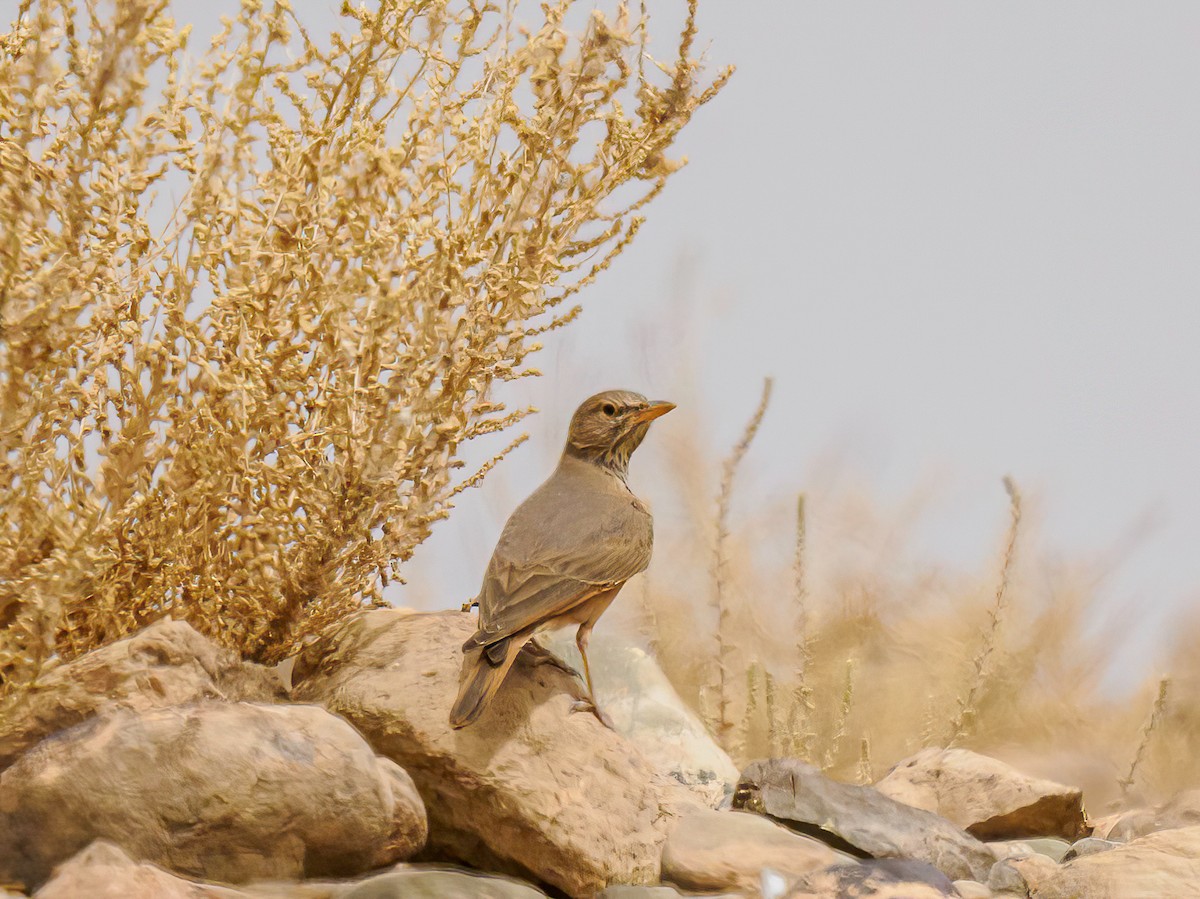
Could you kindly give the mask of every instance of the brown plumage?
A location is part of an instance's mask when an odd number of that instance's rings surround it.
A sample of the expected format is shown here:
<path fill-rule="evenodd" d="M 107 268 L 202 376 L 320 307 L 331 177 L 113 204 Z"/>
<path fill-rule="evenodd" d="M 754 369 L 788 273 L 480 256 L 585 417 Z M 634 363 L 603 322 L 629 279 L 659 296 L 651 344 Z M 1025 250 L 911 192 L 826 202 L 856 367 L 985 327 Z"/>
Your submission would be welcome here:
<path fill-rule="evenodd" d="M 465 644 L 459 692 L 449 720 L 458 729 L 477 719 L 495 694 L 521 650 L 538 631 L 578 623 L 577 641 L 593 710 L 604 721 L 595 703 L 586 650 L 590 630 L 627 580 L 649 566 L 653 539 L 651 514 L 625 484 L 630 456 L 646 435 L 650 422 L 674 408 L 672 403 L 647 401 L 641 394 L 620 390 L 603 392 L 586 400 L 573 415 L 564 452 L 556 470 L 508 519 L 486 571 L 478 598 L 480 628 Z M 544 660 L 558 662 L 534 643 L 530 647 Z"/>

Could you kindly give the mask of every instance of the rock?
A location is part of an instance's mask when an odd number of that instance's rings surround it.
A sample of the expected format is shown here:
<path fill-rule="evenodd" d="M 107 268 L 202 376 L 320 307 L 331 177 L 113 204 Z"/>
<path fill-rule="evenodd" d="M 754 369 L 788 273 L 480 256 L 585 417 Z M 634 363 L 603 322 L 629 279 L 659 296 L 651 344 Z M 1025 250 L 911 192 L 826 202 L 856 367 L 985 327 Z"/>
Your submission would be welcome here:
<path fill-rule="evenodd" d="M 25 700 L 0 721 L 0 771 L 14 761 L 20 754 L 48 735 L 68 728 L 100 712 L 120 708 L 140 710 L 177 705 L 208 698 L 267 702 L 287 698 L 281 681 L 270 669 L 242 661 L 234 652 L 219 646 L 183 622 L 164 618 L 135 635 L 86 654 L 52 669 L 26 695 Z"/>
<path fill-rule="evenodd" d="M 1006 840 L 1030 837 L 1057 836 L 1072 840 L 1084 834 L 1085 828 L 1081 790 L 1028 776 L 1003 762 L 963 749 L 932 749 L 926 749 L 899 763 L 875 786 L 881 793 L 900 802 L 935 813 L 961 827 L 980 840 Z"/>
<path fill-rule="evenodd" d="M 1024 896 L 1037 889 L 1041 881 L 1057 868 L 1056 864 L 1045 856 L 1036 853 L 1028 856 L 1008 858 L 997 862 L 992 866 L 987 879 L 987 887 L 998 892 L 1014 892 Z"/>
<path fill-rule="evenodd" d="M 35 899 L 144 899 L 244 899 L 245 893 L 209 884 L 201 884 L 178 877 L 152 864 L 135 862 L 117 845 L 98 839 L 57 869 L 53 877 L 35 893 Z"/>
<path fill-rule="evenodd" d="M 598 703 L 609 716 L 617 732 L 634 744 L 653 767 L 688 787 L 707 805 L 716 807 L 731 796 L 738 777 L 738 768 L 710 735 L 701 720 L 680 698 L 656 661 L 643 650 L 609 635 L 593 634 L 589 647 L 589 657 Z M 581 663 L 569 628 L 545 641 L 547 647 L 581 671 Z"/>
<path fill-rule="evenodd" d="M 1040 899 L 1065 899 L 1085 896 L 1091 899 L 1180 899 L 1200 896 L 1200 825 L 1160 831 L 1105 851 L 1082 857 L 1058 866 L 1037 882 L 1035 895 Z"/>
<path fill-rule="evenodd" d="M 682 818 L 674 827 L 664 846 L 662 858 L 662 878 L 685 889 L 700 891 L 752 891 L 758 888 L 765 867 L 792 879 L 853 858 L 832 849 L 820 841 L 799 835 L 762 817 L 742 812 L 703 810 Z"/>
<path fill-rule="evenodd" d="M 977 881 L 969 880 L 957 880 L 952 883 L 958 895 L 962 899 L 989 899 L 993 896 L 993 892 L 984 884 Z"/>
<path fill-rule="evenodd" d="M 795 830 L 815 837 L 861 857 L 884 858 L 910 858 L 931 863 L 950 878 L 984 879 L 995 859 L 985 845 L 935 814 L 894 801 L 871 788 L 838 783 L 822 775 L 816 768 L 793 759 L 774 759 L 754 762 L 742 774 L 733 804 L 770 816 Z"/>
<path fill-rule="evenodd" d="M 1053 838 L 1037 838 L 1028 840 L 1010 841 L 997 841 L 985 843 L 997 860 L 1015 857 L 1027 857 L 1034 854 L 1039 854 L 1047 857 L 1057 863 L 1061 861 L 1070 848 L 1070 844 L 1065 841 Z"/>
<path fill-rule="evenodd" d="M 424 810 L 410 778 L 390 760 L 379 758 L 348 723 L 315 706 L 208 702 L 168 709 L 107 712 L 41 742 L 0 775 L 0 878 L 39 885 L 56 865 L 97 839 L 109 839 L 134 857 L 192 876 L 235 884 L 255 879 L 351 875 L 408 857 L 423 845 L 427 831 Z"/>
<path fill-rule="evenodd" d="M 1119 842 L 1127 842 L 1163 830 L 1200 825 L 1200 790 L 1187 790 L 1179 793 L 1156 809 L 1136 809 L 1101 819 L 1093 825 L 1092 836 Z"/>
<path fill-rule="evenodd" d="M 944 899 L 958 896 L 951 881 L 928 863 L 899 859 L 869 860 L 861 864 L 844 864 L 831 867 L 804 878 L 788 896 L 792 899 L 840 899 L 844 897 L 869 897 L 873 899 Z"/>
<path fill-rule="evenodd" d="M 549 884 L 571 895 L 591 895 L 611 883 L 658 883 L 662 847 L 673 814 L 700 805 L 686 789 L 658 775 L 635 748 L 588 713 L 571 713 L 580 689 L 578 681 L 552 665 L 537 665 L 523 652 L 483 717 L 463 730 L 451 730 L 447 719 L 458 685 L 462 644 L 475 631 L 474 617 L 461 613 L 396 614 L 388 610 L 373 610 L 352 617 L 305 648 L 292 671 L 298 697 L 321 702 L 359 727 L 377 750 L 397 761 L 411 774 L 427 804 L 430 820 L 430 857 L 444 858 Z"/>
<path fill-rule="evenodd" d="M 1065 862 L 1084 857 L 1121 846 L 1123 843 L 1091 837 L 1080 840 L 1073 844 L 1061 860 Z"/>
<path fill-rule="evenodd" d="M 338 899 L 544 899 L 545 893 L 525 883 L 501 876 L 490 876 L 453 868 L 438 868 L 422 866 L 397 870 L 370 878 L 339 894 Z"/>
<path fill-rule="evenodd" d="M 596 899 L 677 899 L 683 895 L 676 890 L 668 886 L 632 885 L 613 885 L 606 888 L 597 895 Z"/>

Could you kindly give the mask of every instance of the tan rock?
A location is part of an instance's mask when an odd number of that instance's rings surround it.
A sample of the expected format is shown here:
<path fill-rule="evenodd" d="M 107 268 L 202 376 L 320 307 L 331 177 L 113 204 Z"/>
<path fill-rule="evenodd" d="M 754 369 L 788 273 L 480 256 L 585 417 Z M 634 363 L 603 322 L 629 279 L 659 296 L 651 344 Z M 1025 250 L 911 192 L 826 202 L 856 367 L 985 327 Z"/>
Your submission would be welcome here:
<path fill-rule="evenodd" d="M 1160 831 L 1107 851 L 1076 859 L 1057 867 L 1049 874 L 1038 879 L 1030 895 L 1036 899 L 1154 899 L 1186 899 L 1200 896 L 1200 825 Z"/>
<path fill-rule="evenodd" d="M 663 849 L 662 862 L 662 878 L 687 890 L 705 891 L 736 890 L 751 892 L 757 890 L 765 867 L 788 877 L 797 878 L 832 865 L 856 860 L 816 840 L 796 834 L 762 817 L 746 812 L 703 810 L 683 817 L 676 823 Z"/>
<path fill-rule="evenodd" d="M 1081 791 L 1075 788 L 1027 776 L 1003 762 L 963 749 L 930 749 L 922 751 L 897 765 L 874 787 L 894 800 L 941 815 L 981 840 L 1008 840 L 1026 837 L 1058 836 L 1071 841 L 1085 833 Z"/>
<path fill-rule="evenodd" d="M 402 866 L 396 870 L 367 879 L 345 889 L 336 899 L 544 899 L 545 893 L 525 883 L 509 878 L 485 875 L 473 871 L 431 866 Z"/>
<path fill-rule="evenodd" d="M 79 657 L 50 671 L 28 693 L 25 700 L 0 721 L 0 771 L 14 761 L 20 754 L 50 734 L 68 728 L 102 711 L 121 708 L 138 710 L 166 707 L 209 698 L 268 702 L 286 698 L 282 683 L 270 669 L 242 661 L 233 651 L 220 647 L 184 622 L 164 619 L 129 637 Z"/>
<path fill-rule="evenodd" d="M 119 846 L 98 839 L 57 869 L 53 877 L 35 893 L 35 899 L 244 899 L 245 893 L 211 884 L 201 884 L 179 877 L 151 864 L 134 862 Z"/>
<path fill-rule="evenodd" d="M 323 703 L 358 726 L 377 750 L 398 761 L 413 777 L 429 809 L 431 852 L 479 867 L 546 882 L 571 895 L 590 895 L 612 883 L 653 883 L 659 879 L 660 855 L 672 813 L 698 804 L 684 788 L 656 774 L 635 748 L 588 713 L 571 713 L 579 682 L 552 665 L 534 666 L 523 653 L 482 719 L 461 730 L 451 730 L 447 720 L 459 679 L 462 643 L 474 632 L 474 617 L 463 613 L 399 614 L 377 609 L 354 617 L 304 650 L 292 671 L 298 697 Z"/>
<path fill-rule="evenodd" d="M 787 894 L 788 899 L 844 899 L 848 897 L 869 897 L 875 899 L 959 899 L 953 883 L 928 863 L 898 859 L 866 860 L 860 864 L 843 864 L 831 867 L 804 878 L 791 893 Z"/>
<path fill-rule="evenodd" d="M 233 883 L 257 879 L 354 874 L 408 857 L 425 843 L 425 812 L 410 778 L 390 760 L 378 757 L 351 725 L 316 706 L 209 702 L 167 709 L 107 712 L 38 744 L 0 776 L 0 881 L 11 879 L 36 887 L 53 868 L 96 839 L 111 840 L 133 856 L 194 877 Z"/>

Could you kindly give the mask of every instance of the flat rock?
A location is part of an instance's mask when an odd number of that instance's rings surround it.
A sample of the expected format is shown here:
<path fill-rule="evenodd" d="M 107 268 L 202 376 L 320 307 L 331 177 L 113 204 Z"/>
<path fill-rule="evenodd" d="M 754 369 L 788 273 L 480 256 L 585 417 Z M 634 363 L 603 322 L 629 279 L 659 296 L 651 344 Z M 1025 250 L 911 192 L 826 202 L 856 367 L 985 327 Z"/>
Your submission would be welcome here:
<path fill-rule="evenodd" d="M 414 866 L 410 869 L 393 871 L 364 880 L 338 895 L 338 899 L 545 899 L 545 893 L 529 885 L 510 878 L 488 875 L 457 869 Z"/>
<path fill-rule="evenodd" d="M 592 895 L 611 883 L 657 883 L 666 832 L 674 814 L 700 805 L 686 789 L 660 775 L 627 740 L 600 724 L 592 714 L 571 711 L 581 690 L 577 680 L 552 665 L 536 665 L 523 653 L 482 718 L 464 729 L 452 730 L 447 721 L 460 676 L 461 644 L 475 632 L 475 617 L 462 613 L 409 614 L 376 609 L 352 617 L 304 649 L 291 674 L 297 697 L 321 703 L 354 723 L 378 751 L 397 761 L 411 774 L 430 811 L 430 857 L 448 859 L 550 885 L 571 895 Z"/>
<path fill-rule="evenodd" d="M 985 843 L 998 860 L 1014 857 L 1027 857 L 1034 854 L 1039 854 L 1047 857 L 1056 862 L 1061 862 L 1072 845 L 1065 841 L 1054 838 L 1036 838 L 1027 840 L 997 841 Z"/>
<path fill-rule="evenodd" d="M 35 893 L 35 899 L 142 899 L 245 899 L 245 893 L 211 884 L 202 884 L 176 876 L 152 864 L 135 862 L 117 845 L 98 839 L 59 867 L 52 878 Z"/>
<path fill-rule="evenodd" d="M 1200 825 L 1159 831 L 1112 849 L 1072 860 L 1056 868 L 1037 880 L 1033 894 L 1038 899 L 1156 899 L 1183 899 L 1200 896 Z"/>
<path fill-rule="evenodd" d="M 706 809 L 684 817 L 675 825 L 664 847 L 662 859 L 662 878 L 685 889 L 700 891 L 755 891 L 761 881 L 763 870 L 768 868 L 792 880 L 832 865 L 855 859 L 832 849 L 822 842 L 797 834 L 760 816 L 738 811 L 718 811 Z"/>
<path fill-rule="evenodd" d="M 14 761 L 20 754 L 50 734 L 66 729 L 102 711 L 117 709 L 143 710 L 178 705 L 207 698 L 269 702 L 287 698 L 282 682 L 271 669 L 242 661 L 237 654 L 210 641 L 185 622 L 164 618 L 132 636 L 86 654 L 50 670 L 28 692 L 23 701 L 0 721 L 0 771 Z"/>
<path fill-rule="evenodd" d="M 754 762 L 743 771 L 733 805 L 767 815 L 799 832 L 814 836 L 853 854 L 869 858 L 905 858 L 928 862 L 953 879 L 984 879 L 995 858 L 982 843 L 948 821 L 932 813 L 895 801 L 872 788 L 834 782 L 812 766 L 793 759 L 773 759 Z"/>
<path fill-rule="evenodd" d="M 1072 841 L 1085 833 L 1082 793 L 1079 789 L 1028 776 L 1001 761 L 964 749 L 929 748 L 899 763 L 875 786 L 881 793 L 900 802 L 938 814 L 981 840 L 1007 840 L 1031 837 L 1059 837 Z"/>
<path fill-rule="evenodd" d="M 952 883 L 958 895 L 962 899 L 991 899 L 994 892 L 984 884 L 977 881 L 969 880 L 957 880 Z"/>
<path fill-rule="evenodd" d="M 425 844 L 425 811 L 411 779 L 393 761 L 378 757 L 351 725 L 316 706 L 207 702 L 173 708 L 107 712 L 41 742 L 0 775 L 0 878 L 37 886 L 50 875 L 51 868 L 98 839 L 110 840 L 132 856 L 201 879 L 240 883 L 256 879 L 299 879 L 306 876 L 349 876 L 406 858 Z"/>
<path fill-rule="evenodd" d="M 828 868 L 804 878 L 787 896 L 791 899 L 842 899 L 846 897 L 859 897 L 873 899 L 945 899 L 959 896 L 952 882 L 928 863 L 899 859 L 869 860 L 860 864 L 843 864 Z"/>
<path fill-rule="evenodd" d="M 729 798 L 738 779 L 738 769 L 709 733 L 701 720 L 681 699 L 655 660 L 640 648 L 607 634 L 593 634 L 589 647 L 589 657 L 598 703 L 610 718 L 616 731 L 636 746 L 653 768 L 686 786 L 706 804 L 714 808 Z M 567 628 L 545 641 L 545 646 L 581 671 L 581 664 L 572 633 Z"/>

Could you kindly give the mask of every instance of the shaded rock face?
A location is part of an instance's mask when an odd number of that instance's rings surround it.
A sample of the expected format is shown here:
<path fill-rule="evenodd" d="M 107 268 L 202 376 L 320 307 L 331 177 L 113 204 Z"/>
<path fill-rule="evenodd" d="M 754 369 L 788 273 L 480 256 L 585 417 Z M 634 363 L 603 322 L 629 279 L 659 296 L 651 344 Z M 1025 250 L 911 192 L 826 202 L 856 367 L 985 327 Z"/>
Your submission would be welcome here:
<path fill-rule="evenodd" d="M 995 858 L 985 845 L 938 815 L 900 803 L 871 788 L 838 783 L 826 777 L 814 767 L 792 759 L 772 759 L 752 763 L 742 773 L 733 805 L 770 816 L 798 832 L 809 834 L 856 855 L 869 858 L 907 858 L 928 862 L 952 879 L 984 880 Z"/>
<path fill-rule="evenodd" d="M 662 878 L 685 889 L 701 891 L 729 890 L 754 893 L 761 881 L 764 868 L 768 868 L 792 880 L 820 869 L 852 859 L 820 842 L 797 834 L 760 816 L 742 812 L 704 810 L 683 817 L 674 827 L 664 847 L 662 859 Z"/>
<path fill-rule="evenodd" d="M 1157 832 L 1112 849 L 1078 858 L 1043 873 L 1033 885 L 1037 899 L 1075 899 L 1082 896 L 1091 899 L 1178 899 L 1200 896 L 1200 825 Z"/>
<path fill-rule="evenodd" d="M 896 801 L 940 815 L 981 840 L 1006 840 L 1027 837 L 1058 836 L 1070 841 L 1085 833 L 1082 793 L 1079 789 L 1027 776 L 1003 762 L 963 749 L 930 749 L 922 751 L 895 766 L 874 788 Z"/>
<path fill-rule="evenodd" d="M 171 709 L 109 712 L 43 741 L 0 775 L 0 882 L 11 879 L 32 886 L 44 881 L 53 867 L 98 838 L 111 840 L 135 857 L 199 878 L 235 883 L 256 879 L 353 874 L 409 857 L 425 843 L 425 812 L 411 779 L 392 761 L 379 757 L 350 725 L 316 706 L 205 702 Z"/>
<path fill-rule="evenodd" d="M 738 770 L 729 756 L 717 745 L 698 716 L 683 702 L 655 660 L 641 649 L 611 636 L 593 633 L 589 646 L 589 657 L 598 703 L 611 720 L 617 732 L 634 744 L 652 766 L 686 786 L 706 804 L 715 807 L 730 797 L 738 777 Z M 582 671 L 573 636 L 568 628 L 544 641 L 546 647 Z"/>
<path fill-rule="evenodd" d="M 552 665 L 537 665 L 523 652 L 488 709 L 475 724 L 453 731 L 447 721 L 459 679 L 462 643 L 475 632 L 474 617 L 461 613 L 408 614 L 376 609 L 356 616 L 305 649 L 292 670 L 296 696 L 323 704 L 354 723 L 378 750 L 402 765 L 413 777 L 429 811 L 431 854 L 544 882 L 572 895 L 590 895 L 612 883 L 652 883 L 658 881 L 662 846 L 672 813 L 697 803 L 685 789 L 657 775 L 635 748 L 588 713 L 571 713 L 579 682 Z"/>
<path fill-rule="evenodd" d="M 282 683 L 272 670 L 242 661 L 237 654 L 212 642 L 184 622 L 165 619 L 130 637 L 81 656 L 52 670 L 33 687 L 25 700 L 0 721 L 0 771 L 47 735 L 66 729 L 102 711 L 123 708 L 137 710 L 166 707 L 209 698 L 269 702 L 286 698 Z"/>

